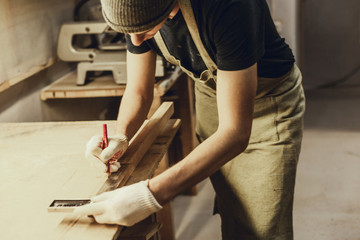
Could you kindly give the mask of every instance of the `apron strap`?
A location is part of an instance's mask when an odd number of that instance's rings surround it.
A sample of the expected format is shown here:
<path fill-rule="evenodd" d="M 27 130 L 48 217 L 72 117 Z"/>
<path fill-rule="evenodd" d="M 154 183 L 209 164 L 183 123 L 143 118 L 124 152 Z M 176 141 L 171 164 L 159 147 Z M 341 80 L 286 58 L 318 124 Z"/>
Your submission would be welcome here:
<path fill-rule="evenodd" d="M 203 72 L 200 77 L 201 81 L 206 82 L 210 78 L 216 81 L 216 75 L 217 65 L 213 61 L 209 55 L 202 42 L 200 36 L 193 12 L 190 0 L 180 0 L 178 1 L 187 26 L 194 43 L 198 50 L 200 55 L 206 66 L 208 70 Z M 163 54 L 166 60 L 171 63 L 175 65 L 180 66 L 182 70 L 192 78 L 196 81 L 197 77 L 194 74 L 183 67 L 178 59 L 171 55 L 161 35 L 160 30 L 155 34 L 154 38 L 160 50 Z"/>
<path fill-rule="evenodd" d="M 213 77 L 217 69 L 217 66 L 213 61 L 209 55 L 202 42 L 199 32 L 198 28 L 193 11 L 190 0 L 179 0 L 178 2 L 189 31 L 196 46 L 205 64 L 210 71 L 210 72 Z"/>
<path fill-rule="evenodd" d="M 180 67 L 185 73 L 193 79 L 196 80 L 197 78 L 193 73 L 182 66 L 180 60 L 176 59 L 175 57 L 171 55 L 166 46 L 161 35 L 160 31 L 159 31 L 155 34 L 154 38 L 157 44 L 165 59 L 172 64 L 173 64 Z"/>

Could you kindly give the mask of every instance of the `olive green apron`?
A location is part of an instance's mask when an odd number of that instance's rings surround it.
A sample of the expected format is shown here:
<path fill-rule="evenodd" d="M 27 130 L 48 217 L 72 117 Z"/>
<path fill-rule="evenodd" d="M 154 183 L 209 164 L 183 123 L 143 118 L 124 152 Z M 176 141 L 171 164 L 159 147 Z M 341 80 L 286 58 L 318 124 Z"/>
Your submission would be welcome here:
<path fill-rule="evenodd" d="M 248 147 L 244 152 L 226 164 L 210 178 L 216 192 L 216 211 L 220 213 L 222 224 L 222 238 L 228 240 L 271 239 L 293 239 L 292 212 L 296 170 L 301 145 L 303 125 L 303 116 L 305 108 L 305 100 L 303 90 L 301 85 L 302 77 L 298 67 L 294 64 L 292 70 L 280 78 L 258 78 L 258 86 L 255 104 L 252 131 Z M 216 132 L 218 124 L 218 115 L 216 99 L 216 71 L 217 67 L 208 54 L 201 41 L 191 5 L 190 0 L 179 0 L 180 8 L 194 42 L 208 69 L 198 77 L 183 67 L 180 61 L 170 54 L 159 32 L 154 37 L 159 47 L 167 61 L 178 66 L 195 81 L 196 132 L 201 142 Z"/>

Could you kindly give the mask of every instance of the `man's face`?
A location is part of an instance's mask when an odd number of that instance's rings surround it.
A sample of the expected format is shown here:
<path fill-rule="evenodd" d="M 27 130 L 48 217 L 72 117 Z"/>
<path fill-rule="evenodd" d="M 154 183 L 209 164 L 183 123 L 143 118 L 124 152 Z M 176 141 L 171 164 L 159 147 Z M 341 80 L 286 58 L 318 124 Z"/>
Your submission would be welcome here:
<path fill-rule="evenodd" d="M 150 39 L 154 37 L 154 36 L 161 28 L 166 21 L 168 19 L 166 19 L 164 20 L 153 28 L 149 30 L 143 32 L 137 33 L 129 33 L 131 40 L 132 44 L 136 46 L 140 46 L 143 42 Z"/>

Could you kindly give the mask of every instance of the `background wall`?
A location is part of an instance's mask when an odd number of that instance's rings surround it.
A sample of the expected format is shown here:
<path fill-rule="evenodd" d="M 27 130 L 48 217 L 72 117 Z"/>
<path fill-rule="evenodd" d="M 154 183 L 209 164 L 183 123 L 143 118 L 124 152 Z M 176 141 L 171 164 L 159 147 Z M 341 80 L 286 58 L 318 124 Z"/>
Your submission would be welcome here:
<path fill-rule="evenodd" d="M 2 0 L 0 3 L 0 51 L 1 55 L 0 62 L 0 89 L 6 88 L 14 82 L 20 81 L 30 76 L 39 70 L 52 64 L 56 58 L 56 52 L 55 52 L 59 28 L 63 22 L 72 18 L 72 11 L 68 10 L 74 8 L 74 1 L 70 0 Z"/>
<path fill-rule="evenodd" d="M 40 91 L 46 86 L 59 78 L 71 70 L 74 66 L 61 62 L 57 62 L 52 66 L 44 70 L 0 93 L 0 122 L 24 122 L 47 121 L 71 121 L 116 119 L 118 107 L 121 99 L 117 97 L 99 98 L 67 99 L 50 99 L 46 101 L 41 101 L 40 96 Z"/>
<path fill-rule="evenodd" d="M 59 29 L 63 23 L 73 21 L 74 8 L 80 0 L 0 0 L 0 122 L 19 122 L 52 121 L 90 120 L 111 119 L 116 119 L 120 98 L 73 99 L 61 100 L 48 100 L 44 102 L 40 100 L 40 92 L 43 88 L 56 80 L 68 72 L 75 69 L 75 64 L 65 63 L 58 60 L 56 52 Z M 10 85 L 11 80 L 17 84 Z"/>
<path fill-rule="evenodd" d="M 296 59 L 298 63 L 298 65 L 302 65 L 303 56 L 302 45 L 302 25 L 301 14 L 302 8 L 301 6 L 302 0 L 267 0 L 270 9 L 278 30 L 281 36 L 285 38 L 287 43 L 289 44 L 293 51 Z"/>
<path fill-rule="evenodd" d="M 360 85 L 360 0 L 345 0 L 341 1 L 331 0 L 303 0 L 304 4 L 304 63 L 305 63 L 303 71 L 304 77 L 304 84 L 306 88 L 315 88 L 325 86 L 348 85 Z"/>
<path fill-rule="evenodd" d="M 76 1 L 66 0 L 1 0 L 0 5 L 0 77 L 0 89 L 2 81 L 18 74 L 26 72 L 25 68 L 34 63 L 40 67 L 47 64 L 50 59 L 54 59 L 54 64 L 49 68 L 28 78 L 24 81 L 0 93 L 0 121 L 40 121 L 90 119 L 116 118 L 117 105 L 120 99 L 114 98 L 71 100 L 50 100 L 42 103 L 39 96 L 41 89 L 75 67 L 55 60 L 58 29 L 63 22 L 71 21 Z M 345 0 L 341 2 L 333 0 L 267 0 L 272 10 L 273 19 L 280 23 L 280 31 L 294 51 L 297 61 L 303 72 L 305 88 L 310 89 L 333 86 L 344 87 L 359 85 L 360 77 L 360 0 Z"/>

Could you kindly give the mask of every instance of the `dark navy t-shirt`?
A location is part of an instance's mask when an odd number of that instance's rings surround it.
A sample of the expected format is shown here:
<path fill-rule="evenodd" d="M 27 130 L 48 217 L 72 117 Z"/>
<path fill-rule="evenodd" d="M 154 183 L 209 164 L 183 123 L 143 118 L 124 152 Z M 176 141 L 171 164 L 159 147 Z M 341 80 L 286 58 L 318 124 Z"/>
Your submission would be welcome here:
<path fill-rule="evenodd" d="M 291 69 L 295 60 L 291 50 L 283 38 L 280 37 L 273 22 L 266 0 L 191 0 L 196 21 L 202 41 L 209 54 L 220 70 L 231 71 L 245 69 L 258 62 L 258 73 L 259 77 L 273 78 L 282 76 Z M 202 60 L 188 30 L 180 10 L 174 18 L 166 22 L 160 31 L 165 43 L 169 50 L 170 54 L 180 60 L 182 65 L 199 76 L 202 71 L 206 70 L 206 66 Z M 150 39 L 139 46 L 133 46 L 128 35 L 126 38 L 129 51 L 133 53 L 143 53 L 152 49 L 160 55 L 162 55 L 156 44 L 154 39 Z"/>

